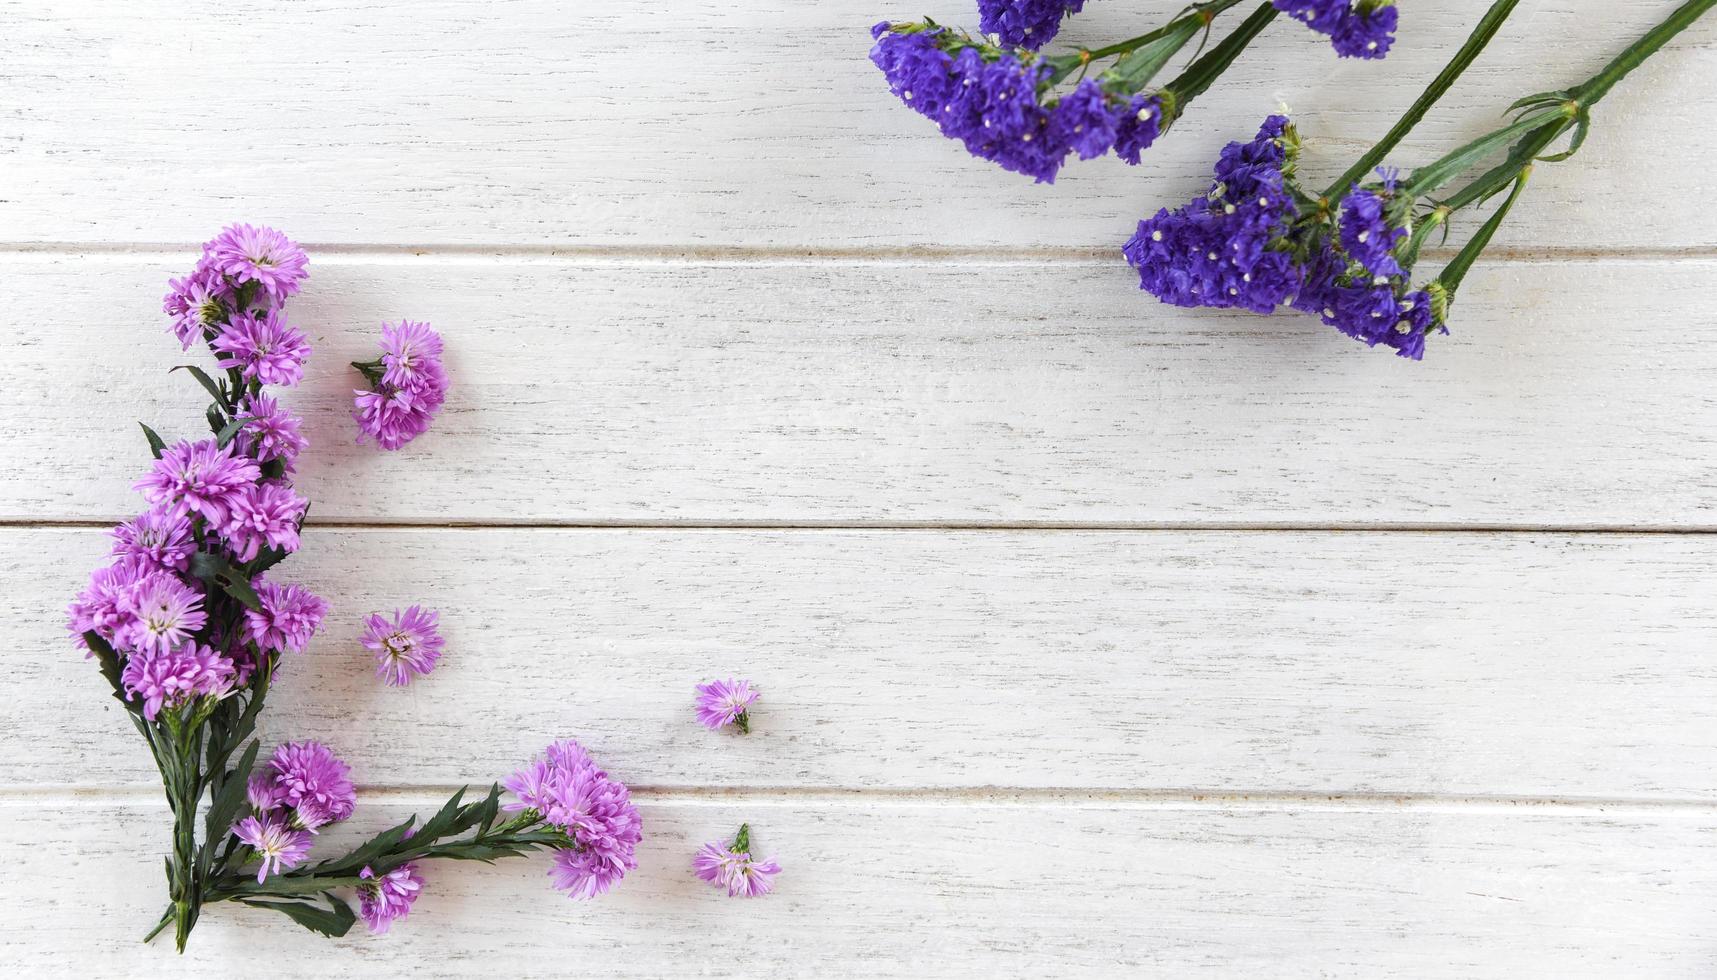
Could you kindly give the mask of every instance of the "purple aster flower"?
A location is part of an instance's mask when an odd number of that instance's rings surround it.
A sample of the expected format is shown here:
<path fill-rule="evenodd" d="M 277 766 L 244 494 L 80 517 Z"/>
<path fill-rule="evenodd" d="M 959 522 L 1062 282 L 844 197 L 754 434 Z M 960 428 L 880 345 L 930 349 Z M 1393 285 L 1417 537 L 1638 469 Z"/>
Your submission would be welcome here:
<path fill-rule="evenodd" d="M 737 724 L 742 732 L 749 732 L 748 709 L 760 696 L 748 680 L 726 679 L 696 685 L 697 698 L 696 707 L 699 721 L 711 730 L 718 730 L 730 724 Z"/>
<path fill-rule="evenodd" d="M 247 799 L 253 810 L 259 813 L 265 813 L 285 806 L 285 792 L 279 784 L 274 773 L 265 766 L 263 769 L 253 774 L 247 781 Z"/>
<path fill-rule="evenodd" d="M 282 462 L 283 471 L 289 474 L 295 472 L 295 460 L 308 445 L 308 440 L 300 432 L 301 420 L 287 412 L 274 398 L 262 393 L 247 396 L 240 404 L 239 417 L 250 419 L 238 434 L 237 441 L 242 451 L 260 462 L 275 460 Z"/>
<path fill-rule="evenodd" d="M 355 390 L 353 418 L 360 429 L 359 444 L 367 437 L 384 450 L 397 450 L 427 431 L 441 403 L 438 393 L 432 390 L 422 393 L 385 384 L 374 390 Z"/>
<path fill-rule="evenodd" d="M 170 292 L 163 298 L 163 309 L 172 319 L 172 331 L 187 351 L 194 343 L 203 341 L 227 320 L 227 302 L 231 297 L 226 283 L 206 258 L 200 261 L 191 275 L 183 279 L 168 280 Z"/>
<path fill-rule="evenodd" d="M 84 634 L 92 631 L 111 644 L 122 644 L 132 618 L 130 594 L 150 572 L 150 568 L 134 559 L 122 559 L 109 566 L 95 570 L 88 585 L 68 607 L 68 628 L 76 645 L 87 650 Z"/>
<path fill-rule="evenodd" d="M 280 804 L 294 809 L 297 824 L 307 830 L 349 818 L 355 808 L 356 798 L 349 767 L 334 755 L 328 747 L 316 741 L 288 742 L 278 747 L 264 770 L 272 776 L 280 793 Z"/>
<path fill-rule="evenodd" d="M 502 782 L 520 801 L 504 806 L 508 811 L 531 810 L 541 813 L 545 821 L 567 833 L 576 846 L 556 851 L 551 876 L 554 884 L 574 898 L 589 899 L 606 892 L 630 870 L 636 868 L 635 849 L 641 838 L 641 820 L 625 786 L 601 771 L 577 742 L 567 739 L 550 745 L 541 757 Z"/>
<path fill-rule="evenodd" d="M 130 700 L 143 699 L 143 716 L 152 721 L 163 707 L 176 708 L 199 696 L 222 696 L 231 689 L 234 673 L 232 662 L 206 646 L 188 643 L 174 649 L 150 648 L 131 653 L 121 674 L 121 683 Z"/>
<path fill-rule="evenodd" d="M 279 873 L 297 866 L 306 859 L 313 839 L 309 832 L 293 828 L 282 816 L 270 814 L 260 818 L 253 816 L 244 818 L 233 827 L 233 835 L 254 849 L 262 862 L 257 875 L 257 882 L 262 883 L 270 873 Z"/>
<path fill-rule="evenodd" d="M 383 353 L 381 360 L 384 368 L 382 379 L 385 383 L 400 388 L 415 389 L 426 386 L 446 388 L 434 376 L 444 375 L 441 359 L 444 347 L 441 337 L 426 323 L 403 320 L 397 325 L 383 324 L 380 343 Z"/>
<path fill-rule="evenodd" d="M 229 502 L 235 494 L 258 479 L 261 473 L 253 461 L 234 454 L 234 446 L 220 447 L 211 438 L 194 443 L 182 441 L 166 449 L 147 475 L 134 485 L 154 505 L 173 505 L 179 512 L 197 512 L 215 526 L 223 525 L 227 520 Z"/>
<path fill-rule="evenodd" d="M 214 350 L 227 356 L 216 359 L 221 368 L 242 370 L 244 377 L 264 384 L 288 386 L 295 385 L 302 379 L 303 367 L 312 352 L 304 334 L 289 325 L 280 310 L 270 310 L 260 318 L 240 313 L 222 325 L 219 333 L 211 345 Z"/>
<path fill-rule="evenodd" d="M 402 613 L 397 608 L 391 621 L 376 613 L 368 617 L 362 644 L 374 652 L 377 660 L 377 676 L 391 686 L 405 686 L 415 676 L 426 675 L 434 669 L 446 640 L 437 633 L 438 613 L 413 604 Z"/>
<path fill-rule="evenodd" d="M 112 533 L 116 541 L 111 552 L 117 557 L 135 559 L 141 566 L 155 570 L 184 572 L 188 567 L 190 555 L 197 550 L 188 516 L 169 509 L 155 508 L 117 526 Z"/>
<path fill-rule="evenodd" d="M 700 879 L 726 889 L 730 897 L 759 897 L 772 891 L 775 877 L 783 870 L 774 858 L 757 861 L 751 856 L 748 825 L 743 825 L 733 845 L 727 846 L 714 842 L 704 844 L 693 859 L 693 870 Z"/>
<path fill-rule="evenodd" d="M 1379 0 L 1272 0 L 1274 6 L 1318 32 L 1329 36 L 1333 47 L 1340 56 L 1373 59 L 1383 59 L 1393 42 L 1398 20 L 1398 12 L 1394 4 Z"/>
<path fill-rule="evenodd" d="M 181 646 L 206 624 L 207 617 L 203 607 L 204 596 L 171 572 L 154 572 L 139 581 L 125 594 L 123 609 L 127 619 L 124 631 L 119 638 L 126 649 L 164 654 Z"/>
<path fill-rule="evenodd" d="M 985 33 L 997 35 L 1004 45 L 1037 50 L 1054 38 L 1058 32 L 1064 16 L 1079 13 L 1085 0 L 978 0 L 981 30 Z"/>
<path fill-rule="evenodd" d="M 417 865 L 411 861 L 377 877 L 369 866 L 363 868 L 359 877 L 366 880 L 357 887 L 360 904 L 360 913 L 374 934 L 386 934 L 395 920 L 406 918 L 423 887 L 425 881 L 417 872 Z"/>
<path fill-rule="evenodd" d="M 241 561 L 252 561 L 264 545 L 290 554 L 299 548 L 299 526 L 309 502 L 295 493 L 290 486 L 283 483 L 265 482 L 249 485 L 227 499 L 229 517 L 221 532 L 226 538 L 232 553 Z"/>
<path fill-rule="evenodd" d="M 274 229 L 235 223 L 205 245 L 205 255 L 209 265 L 236 283 L 257 282 L 268 296 L 277 302 L 295 294 L 307 275 L 308 258 L 298 245 Z"/>
<path fill-rule="evenodd" d="M 320 626 L 329 609 L 327 602 L 299 584 L 277 584 L 259 576 L 251 582 L 259 600 L 260 609 L 245 611 L 245 638 L 261 649 L 301 653 Z"/>

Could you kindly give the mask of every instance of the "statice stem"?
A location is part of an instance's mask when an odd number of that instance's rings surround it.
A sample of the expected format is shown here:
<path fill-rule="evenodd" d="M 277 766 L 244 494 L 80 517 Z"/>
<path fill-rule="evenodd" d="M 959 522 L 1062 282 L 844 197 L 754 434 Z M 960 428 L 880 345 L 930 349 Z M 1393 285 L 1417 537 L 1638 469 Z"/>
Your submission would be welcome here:
<path fill-rule="evenodd" d="M 1495 35 L 1517 4 L 1519 0 L 1496 0 L 1474 28 L 1464 44 L 1425 90 L 1396 123 L 1392 129 L 1323 193 L 1326 198 L 1336 198 L 1381 163 L 1408 134 L 1473 62 Z"/>
<path fill-rule="evenodd" d="M 1656 53 L 1661 47 L 1717 4 L 1717 0 L 1688 0 L 1665 20 L 1623 51 L 1601 71 L 1571 91 L 1575 99 L 1587 107 L 1597 103 L 1618 82 L 1652 55 Z"/>
<path fill-rule="evenodd" d="M 1174 105 L 1177 113 L 1189 102 L 1207 90 L 1276 16 L 1279 11 L 1267 0 L 1239 26 L 1208 52 L 1198 59 L 1179 76 L 1164 87 L 1173 96 L 1167 100 Z"/>
<path fill-rule="evenodd" d="M 1166 25 L 1146 34 L 1098 49 L 1081 51 L 1081 59 L 1087 62 L 1130 52 L 1174 34 L 1190 26 L 1195 28 L 1209 25 L 1217 15 L 1238 4 L 1244 0 L 1214 0 L 1214 2 L 1199 3 L 1191 6 L 1185 14 Z"/>

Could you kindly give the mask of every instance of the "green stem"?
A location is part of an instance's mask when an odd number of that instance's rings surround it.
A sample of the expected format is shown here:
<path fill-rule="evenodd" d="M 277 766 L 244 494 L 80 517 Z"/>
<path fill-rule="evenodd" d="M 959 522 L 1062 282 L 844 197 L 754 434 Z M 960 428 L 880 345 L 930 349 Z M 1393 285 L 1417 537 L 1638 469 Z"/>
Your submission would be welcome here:
<path fill-rule="evenodd" d="M 1618 82 L 1678 34 L 1717 4 L 1717 0 L 1688 0 L 1664 21 L 1641 37 L 1610 62 L 1604 69 L 1570 92 L 1576 100 L 1588 107 L 1598 102 Z"/>
<path fill-rule="evenodd" d="M 1217 15 L 1238 4 L 1243 0 L 1213 0 L 1213 2 L 1194 4 L 1185 15 L 1156 30 L 1143 35 L 1098 49 L 1079 52 L 1081 60 L 1087 62 L 1115 55 L 1129 53 L 1147 44 L 1163 39 L 1190 24 L 1197 26 L 1207 26 Z"/>
<path fill-rule="evenodd" d="M 1375 168 L 1408 134 L 1472 63 L 1498 31 L 1519 0 L 1496 0 L 1455 55 L 1388 133 L 1324 192 L 1325 198 L 1333 198 L 1346 192 L 1349 187 Z"/>
<path fill-rule="evenodd" d="M 1445 303 L 1451 303 L 1465 275 L 1490 242 L 1496 231 L 1524 189 L 1532 171 L 1532 164 L 1528 163 L 1520 170 L 1509 195 L 1442 271 L 1435 281 L 1441 284 L 1445 295 Z"/>
<path fill-rule="evenodd" d="M 1215 81 L 1278 14 L 1277 9 L 1269 2 L 1265 2 L 1239 26 L 1208 52 L 1198 59 L 1179 76 L 1164 87 L 1173 95 L 1168 101 L 1174 105 L 1177 113 L 1183 110 L 1185 105 L 1208 89 Z"/>

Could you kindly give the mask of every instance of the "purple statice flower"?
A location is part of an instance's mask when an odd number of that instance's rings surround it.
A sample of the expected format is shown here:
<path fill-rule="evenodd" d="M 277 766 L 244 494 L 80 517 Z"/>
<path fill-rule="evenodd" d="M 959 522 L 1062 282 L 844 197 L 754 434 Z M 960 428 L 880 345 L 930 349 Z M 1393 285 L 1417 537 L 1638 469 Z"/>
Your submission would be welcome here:
<path fill-rule="evenodd" d="M 142 566 L 153 570 L 182 572 L 187 569 L 190 557 L 197 549 L 188 515 L 164 508 L 153 508 L 117 526 L 112 533 L 115 541 L 111 554 L 121 558 L 134 559 Z"/>
<path fill-rule="evenodd" d="M 759 861 L 753 858 L 749 849 L 749 827 L 742 827 L 740 837 L 731 847 L 712 841 L 703 845 L 693 859 L 694 873 L 702 880 L 726 889 L 730 897 L 759 897 L 773 891 L 774 878 L 783 870 L 774 858 Z"/>
<path fill-rule="evenodd" d="M 129 650 L 164 654 L 182 645 L 206 624 L 207 616 L 203 608 L 204 596 L 172 572 L 156 571 L 141 579 L 124 597 L 123 611 L 126 615 L 125 627 L 118 637 L 116 645 Z"/>
<path fill-rule="evenodd" d="M 195 443 L 182 441 L 166 449 L 147 475 L 133 486 L 153 505 L 171 505 L 178 513 L 197 512 L 217 527 L 226 523 L 231 497 L 259 478 L 260 472 L 255 462 L 234 453 L 234 446 L 219 447 L 213 439 L 206 439 Z"/>
<path fill-rule="evenodd" d="M 409 862 L 377 877 L 369 866 L 362 868 L 359 878 L 366 879 L 356 887 L 360 904 L 360 913 L 374 934 L 386 934 L 395 920 L 406 918 L 413 904 L 421 893 L 424 883 L 414 862 Z"/>
<path fill-rule="evenodd" d="M 206 646 L 189 642 L 173 649 L 151 648 L 135 651 L 128 657 L 121 675 L 121 683 L 130 700 L 143 699 L 143 717 L 153 721 L 163 706 L 175 708 L 198 696 L 221 696 L 230 691 L 234 676 L 234 667 L 230 660 Z"/>
<path fill-rule="evenodd" d="M 641 820 L 625 786 L 603 772 L 576 741 L 565 740 L 550 744 L 543 755 L 502 782 L 519 800 L 504 807 L 508 811 L 530 810 L 541 814 L 545 821 L 566 833 L 575 846 L 556 851 L 551 877 L 555 885 L 577 899 L 590 899 L 606 892 L 629 871 L 636 868 L 635 849 L 641 838 Z"/>
<path fill-rule="evenodd" d="M 1370 346 L 1384 346 L 1409 359 L 1418 360 L 1423 356 L 1425 337 L 1435 328 L 1447 333 L 1446 327 L 1436 321 L 1430 296 L 1423 290 L 1406 292 L 1386 280 L 1377 282 L 1363 276 L 1351 282 L 1345 275 L 1345 263 L 1326 249 L 1309 265 L 1305 285 L 1293 304 L 1294 308 L 1317 316 L 1325 323 Z"/>
<path fill-rule="evenodd" d="M 270 228 L 236 223 L 223 230 L 219 236 L 205 244 L 205 258 L 209 266 L 238 284 L 254 282 L 276 303 L 297 293 L 302 282 L 307 276 L 308 257 L 299 246 L 280 232 Z"/>
<path fill-rule="evenodd" d="M 276 584 L 259 575 L 251 582 L 259 600 L 260 609 L 245 611 L 245 638 L 261 649 L 286 652 L 301 653 L 320 626 L 329 609 L 327 602 L 299 584 Z"/>
<path fill-rule="evenodd" d="M 306 859 L 312 843 L 312 836 L 308 831 L 293 828 L 283 815 L 270 813 L 259 816 L 248 816 L 233 826 L 233 835 L 254 849 L 262 862 L 257 875 L 257 882 L 262 883 L 270 873 L 279 873 L 297 866 Z"/>
<path fill-rule="evenodd" d="M 1130 165 L 1139 165 L 1142 151 L 1149 149 L 1161 134 L 1165 119 L 1165 108 L 1159 95 L 1135 95 L 1118 117 L 1114 146 L 1117 157 Z"/>
<path fill-rule="evenodd" d="M 760 694 L 751 685 L 750 680 L 724 679 L 696 685 L 697 698 L 696 703 L 698 720 L 711 730 L 718 730 L 730 724 L 737 724 L 742 732 L 749 732 L 748 708 L 759 699 Z"/>
<path fill-rule="evenodd" d="M 123 558 L 111 565 L 95 571 L 86 587 L 68 607 L 68 629 L 76 645 L 87 649 L 84 633 L 93 632 L 112 645 L 119 643 L 123 635 L 129 632 L 129 624 L 132 618 L 130 596 L 140 582 L 153 570 L 135 559 Z"/>
<path fill-rule="evenodd" d="M 1340 242 L 1348 257 L 1357 262 L 1372 276 L 1402 276 L 1404 271 L 1393 254 L 1395 248 L 1408 234 L 1406 229 L 1392 224 L 1387 213 L 1388 200 L 1386 195 L 1394 191 L 1397 183 L 1392 173 L 1383 173 L 1383 194 L 1355 185 L 1342 201 L 1340 219 Z"/>
<path fill-rule="evenodd" d="M 382 350 L 383 382 L 396 387 L 409 389 L 430 386 L 445 388 L 444 371 L 441 359 L 444 349 L 442 338 L 427 323 L 403 320 L 396 325 L 383 323 L 380 344 Z"/>
<path fill-rule="evenodd" d="M 1398 23 L 1398 11 L 1393 3 L 1382 0 L 1272 0 L 1273 6 L 1318 32 L 1329 36 L 1338 56 L 1381 60 L 1389 52 Z"/>
<path fill-rule="evenodd" d="M 1110 97 L 1096 81 L 1084 78 L 1075 88 L 1073 92 L 1061 98 L 1051 116 L 1052 140 L 1068 147 L 1082 159 L 1088 160 L 1101 156 L 1114 146 L 1124 118 L 1117 110 Z"/>
<path fill-rule="evenodd" d="M 310 830 L 348 818 L 355 809 L 356 795 L 348 766 L 334 755 L 328 747 L 316 741 L 287 742 L 278 747 L 262 772 L 273 779 L 278 793 L 278 805 L 293 809 L 295 825 Z"/>
<path fill-rule="evenodd" d="M 228 520 L 221 529 L 234 556 L 245 562 L 253 560 L 264 546 L 290 553 L 298 550 L 300 524 L 309 501 L 295 493 L 288 484 L 274 482 L 250 484 L 228 498 Z"/>
<path fill-rule="evenodd" d="M 1141 287 L 1167 303 L 1188 307 L 1240 308 L 1262 313 L 1272 312 L 1294 296 L 1303 273 L 1279 244 L 1298 212 L 1287 189 L 1285 170 L 1290 163 L 1286 147 L 1291 137 L 1285 117 L 1271 116 L 1251 143 L 1229 143 L 1220 156 L 1210 192 L 1174 211 L 1162 210 L 1142 223 L 1122 251 L 1139 273 Z"/>
<path fill-rule="evenodd" d="M 238 434 L 237 441 L 242 451 L 260 462 L 279 460 L 285 473 L 294 473 L 296 457 L 308 446 L 308 441 L 300 432 L 301 420 L 287 412 L 274 398 L 262 393 L 246 396 L 239 406 L 238 417 L 250 419 Z"/>
<path fill-rule="evenodd" d="M 981 31 L 995 35 L 1007 46 L 1037 50 L 1054 38 L 1059 31 L 1063 17 L 1080 12 L 1086 0 L 978 0 Z"/>
<path fill-rule="evenodd" d="M 231 297 L 226 283 L 205 257 L 188 278 L 169 280 L 169 292 L 163 299 L 163 309 L 172 319 L 172 330 L 186 351 L 195 343 L 203 341 L 226 321 L 228 315 L 226 303 Z"/>
<path fill-rule="evenodd" d="M 402 613 L 397 608 L 391 621 L 376 613 L 368 617 L 362 641 L 364 646 L 374 652 L 377 662 L 377 676 L 391 686 L 406 686 L 413 677 L 426 675 L 433 670 L 442 652 L 446 640 L 437 633 L 438 613 L 412 604 Z"/>
<path fill-rule="evenodd" d="M 263 384 L 287 386 L 296 385 L 302 378 L 304 365 L 313 351 L 304 334 L 288 324 L 280 310 L 269 310 L 260 317 L 238 314 L 225 323 L 211 345 L 215 351 L 226 356 L 217 358 L 217 364 L 224 369 L 240 369 L 245 377 Z"/>

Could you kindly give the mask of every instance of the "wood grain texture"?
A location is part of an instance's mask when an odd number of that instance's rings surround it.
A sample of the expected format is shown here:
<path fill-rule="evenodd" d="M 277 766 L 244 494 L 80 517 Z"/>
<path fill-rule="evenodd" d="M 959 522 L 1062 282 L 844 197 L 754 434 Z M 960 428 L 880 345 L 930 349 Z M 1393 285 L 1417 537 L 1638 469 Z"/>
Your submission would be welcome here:
<path fill-rule="evenodd" d="M 166 947 L 137 944 L 161 908 L 158 842 L 166 842 L 165 811 L 80 798 L 70 806 L 31 802 L 2 808 L 9 830 L 0 844 L 8 887 L 0 891 L 1 951 L 23 975 L 134 976 L 168 970 L 220 974 L 246 963 L 292 962 L 296 972 L 321 977 L 421 976 L 875 976 L 886 977 L 1201 976 L 1485 978 L 1515 976 L 1705 978 L 1717 967 L 1709 925 L 1717 909 L 1717 819 L 1709 812 L 1559 813 L 1400 809 L 1287 811 L 1162 808 L 828 804 L 646 803 L 639 870 L 599 902 L 574 904 L 549 890 L 542 857 L 498 866 L 431 866 L 427 894 L 390 935 L 329 942 L 260 910 L 212 907 L 181 962 Z M 778 893 L 751 903 L 728 899 L 691 877 L 689 859 L 699 842 L 730 834 L 741 820 L 753 823 L 758 846 L 783 855 Z M 369 830 L 402 815 L 401 807 L 361 804 L 353 825 Z"/>
<path fill-rule="evenodd" d="M 1237 533 L 759 532 L 318 529 L 280 574 L 331 598 L 336 610 L 308 653 L 289 662 L 264 719 L 269 740 L 313 737 L 337 746 L 366 785 L 437 785 L 498 779 L 553 736 L 576 735 L 635 784 L 674 787 L 1016 787 L 1717 799 L 1709 762 L 1717 753 L 1717 616 L 1708 587 L 1717 544 L 1711 537 Z M 20 560 L 0 578 L 0 647 L 25 651 L 14 695 L 0 701 L 7 779 L 15 784 L 151 785 L 147 756 L 94 670 L 60 639 L 60 608 L 105 547 L 97 531 L 0 531 L 0 547 Z M 449 651 L 431 677 L 404 690 L 383 688 L 357 639 L 366 613 L 419 601 L 441 610 Z M 749 738 L 706 732 L 692 716 L 692 684 L 734 671 L 754 679 L 765 693 Z"/>
<path fill-rule="evenodd" d="M 300 477 L 318 520 L 714 523 L 1009 523 L 1190 525 L 1680 527 L 1716 525 L 1717 317 L 1701 299 L 1717 287 L 1717 261 L 1552 262 L 1483 267 L 1470 278 L 1451 334 L 1418 365 L 1364 347 L 1305 317 L 1191 314 L 1161 306 L 1138 291 L 1121 263 L 435 261 L 334 256 L 314 264 L 311 283 L 291 309 L 317 348 L 304 386 L 286 394 L 314 441 Z M 191 258 L 19 258 L 0 266 L 0 326 L 13 341 L 0 367 L 0 442 L 7 446 L 8 478 L 0 482 L 0 517 L 42 520 L 121 518 L 140 506 L 130 488 L 146 461 L 137 419 L 170 436 L 198 437 L 206 394 L 172 365 L 209 357 L 179 352 L 157 311 L 164 280 Z M 431 434 L 396 455 L 354 446 L 349 360 L 371 358 L 381 319 L 427 317 L 447 335 L 454 388 Z M 68 324 L 40 316 L 43 298 L 73 295 L 99 315 Z"/>
<path fill-rule="evenodd" d="M 1485 7 L 1484 0 L 1418 4 L 1405 11 L 1399 44 L 1384 63 L 1343 62 L 1303 26 L 1278 22 L 1138 169 L 1108 159 L 1072 166 L 1052 189 L 975 160 L 893 99 L 867 57 L 872 22 L 925 15 L 976 29 L 971 0 L 920 3 L 678 0 L 669 4 L 572 4 L 540 0 L 338 4 L 156 0 L 67 4 L 12 0 L 0 7 L 1 146 L 0 241 L 196 242 L 235 216 L 279 225 L 304 241 L 519 246 L 985 247 L 1118 248 L 1139 217 L 1203 190 L 1209 160 L 1283 103 L 1295 110 L 1310 144 L 1305 172 L 1333 178 L 1410 103 Z M 1717 25 L 1699 25 L 1601 106 L 1593 140 L 1572 164 L 1544 167 L 1498 242 L 1526 248 L 1712 247 L 1717 236 L 1703 203 L 1717 191 L 1699 141 L 1717 107 Z M 1673 6 L 1668 0 L 1560 0 L 1527 6 L 1396 160 L 1411 166 L 1493 126 L 1514 97 L 1577 83 Z M 1064 32 L 1067 44 L 1104 44 L 1160 25 L 1181 3 L 1094 3 Z M 1619 193 L 1625 181 L 1640 180 L 1671 195 Z"/>

